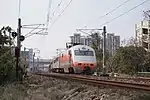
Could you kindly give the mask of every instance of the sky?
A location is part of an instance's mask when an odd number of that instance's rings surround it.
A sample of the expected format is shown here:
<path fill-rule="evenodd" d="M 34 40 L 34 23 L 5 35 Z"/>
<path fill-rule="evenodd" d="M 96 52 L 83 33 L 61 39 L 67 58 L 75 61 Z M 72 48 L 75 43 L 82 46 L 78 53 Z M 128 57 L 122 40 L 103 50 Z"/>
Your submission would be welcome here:
<path fill-rule="evenodd" d="M 25 39 L 22 43 L 23 47 L 30 48 L 37 48 L 40 50 L 40 54 L 41 58 L 50 58 L 56 55 L 56 49 L 63 48 L 65 48 L 65 43 L 69 41 L 70 40 L 69 36 L 73 35 L 76 31 L 77 28 L 83 28 L 87 25 L 87 28 L 103 28 L 101 25 L 125 12 L 144 1 L 146 0 L 131 0 L 127 3 L 109 15 L 101 19 L 100 18 L 108 12 L 115 8 L 127 0 L 72 0 L 72 2 L 64 12 L 55 23 L 51 26 L 51 23 L 54 21 L 64 8 L 69 2 L 71 0 L 63 0 L 62 4 L 60 5 L 53 16 L 52 13 L 60 2 L 62 0 L 52 0 L 51 8 L 50 11 L 50 15 L 52 18 L 49 23 L 48 31 L 48 35 L 45 36 L 41 35 L 34 35 Z M 19 12 L 18 8 L 19 3 L 19 0 L 1 0 L 0 11 L 1 12 L 0 19 L 0 27 L 5 26 L 10 26 L 15 30 L 17 30 L 17 24 L 18 18 L 19 16 L 22 20 L 22 25 L 38 24 L 42 24 L 46 22 L 47 18 L 49 0 L 21 0 L 20 13 Z M 119 18 L 107 24 L 106 23 L 107 31 L 107 32 L 112 33 L 114 33 L 121 36 L 121 39 L 126 38 L 128 38 L 132 36 L 135 36 L 135 24 L 139 23 L 143 18 L 143 11 L 149 10 L 150 8 L 150 0 L 148 2 L 130 12 Z M 27 34 L 31 30 L 23 28 L 21 30 L 23 35 Z"/>

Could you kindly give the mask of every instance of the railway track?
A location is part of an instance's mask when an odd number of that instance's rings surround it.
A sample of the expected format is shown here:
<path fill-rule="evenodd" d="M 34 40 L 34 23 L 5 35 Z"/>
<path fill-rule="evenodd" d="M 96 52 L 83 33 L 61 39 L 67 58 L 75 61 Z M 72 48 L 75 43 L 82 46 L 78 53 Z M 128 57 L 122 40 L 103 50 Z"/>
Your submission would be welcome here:
<path fill-rule="evenodd" d="M 33 74 L 40 75 L 50 77 L 65 79 L 69 79 L 83 82 L 89 84 L 100 86 L 104 85 L 116 87 L 126 88 L 130 89 L 134 89 L 143 90 L 150 91 L 150 84 L 146 84 L 132 83 L 123 82 L 110 80 L 99 79 L 92 77 L 77 75 L 64 74 L 52 73 L 35 73 Z"/>
<path fill-rule="evenodd" d="M 123 81 L 132 82 L 144 84 L 150 84 L 150 78 L 138 77 L 117 77 L 112 80 L 120 81 Z"/>
<path fill-rule="evenodd" d="M 144 77 L 106 77 L 92 76 L 87 76 L 89 77 L 97 79 L 111 80 L 120 81 L 132 82 L 136 83 L 139 82 L 139 83 L 143 84 L 147 83 L 145 84 L 150 84 L 150 78 L 146 77 L 148 78 Z"/>

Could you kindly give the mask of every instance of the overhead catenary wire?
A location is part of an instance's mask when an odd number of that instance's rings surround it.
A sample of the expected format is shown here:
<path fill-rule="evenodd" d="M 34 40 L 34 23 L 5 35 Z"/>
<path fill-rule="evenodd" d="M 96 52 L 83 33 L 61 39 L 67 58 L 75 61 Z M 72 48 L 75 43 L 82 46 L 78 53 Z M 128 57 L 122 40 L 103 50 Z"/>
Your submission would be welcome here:
<path fill-rule="evenodd" d="M 41 30 L 44 32 L 41 33 L 37 32 L 39 33 L 35 32 L 37 33 L 33 33 L 33 35 L 36 34 L 38 34 L 43 35 L 43 33 L 47 33 L 47 34 L 44 34 L 47 35 L 48 35 L 48 28 L 49 26 L 50 20 L 50 16 L 52 5 L 52 0 L 49 0 L 47 12 L 45 26 L 45 30 Z M 39 39 L 39 41 L 43 40 L 42 41 L 41 43 L 40 41 L 41 48 L 43 48 L 43 44 L 45 44 L 44 41 L 45 43 L 46 37 L 45 36 Z M 32 35 L 28 35 L 30 36 L 26 36 L 28 37 L 32 36 Z M 41 32 L 41 31 L 40 30 L 40 32 Z"/>
<path fill-rule="evenodd" d="M 18 11 L 18 18 L 20 18 L 21 8 L 21 0 L 19 0 Z"/>
<path fill-rule="evenodd" d="M 43 24 L 34 24 L 26 25 L 22 25 L 22 29 L 23 28 L 33 29 L 28 33 L 24 35 L 26 36 L 30 34 L 32 34 L 33 31 L 37 29 L 42 29 L 42 31 L 47 30 L 47 27 L 49 26 L 47 26 L 49 22 L 48 23 L 49 19 L 48 21 L 49 18 L 47 18 L 46 22 L 47 20 L 47 22 Z M 49 17 L 50 10 L 51 6 L 52 0 L 49 0 L 48 10 L 47 17 Z M 21 7 L 21 0 L 17 0 L 19 1 L 19 5 L 18 9 L 19 7 L 18 14 L 18 19 L 20 17 Z M 38 28 L 41 26 L 45 26 L 46 24 L 46 28 Z M 36 27 L 30 27 L 32 26 L 38 26 Z M 27 26 L 29 27 L 24 27 Z"/>
<path fill-rule="evenodd" d="M 69 2 L 64 8 L 54 21 L 52 22 L 50 28 L 56 23 L 61 16 L 69 6 L 72 2 L 74 0 L 70 0 Z"/>
<path fill-rule="evenodd" d="M 38 26 L 31 30 L 29 33 L 25 34 L 25 36 L 29 35 L 30 34 L 36 29 L 41 26 L 39 24 Z"/>
<path fill-rule="evenodd" d="M 52 0 L 49 0 L 48 11 L 47 16 L 46 27 L 48 31 L 49 21 L 52 20 L 52 15 L 53 17 L 55 13 L 60 6 L 62 4 L 63 0 L 60 1 L 60 3 L 58 3 L 55 9 L 52 13 L 50 17 L 50 11 L 52 3 Z"/>
<path fill-rule="evenodd" d="M 39 32 L 41 32 L 45 30 L 46 29 L 42 29 L 36 32 L 25 36 L 25 38 L 27 38 L 35 34 L 39 34 Z"/>
<path fill-rule="evenodd" d="M 121 4 L 115 8 L 108 12 L 104 15 L 99 18 L 101 19 L 112 13 L 124 5 L 130 1 L 132 0 L 127 0 L 125 1 Z"/>
<path fill-rule="evenodd" d="M 46 22 L 46 31 L 48 29 L 50 16 L 50 11 L 52 3 L 52 0 L 49 0 L 48 9 L 47 17 Z"/>
<path fill-rule="evenodd" d="M 52 13 L 52 16 L 50 17 L 54 16 L 55 13 L 60 6 L 62 4 L 63 0 L 61 0 L 60 3 L 58 3 L 55 9 Z"/>
<path fill-rule="evenodd" d="M 116 7 L 105 14 L 101 16 L 100 16 L 98 20 L 100 20 L 109 15 L 118 9 L 123 6 L 127 3 L 133 0 L 127 0 L 125 1 Z M 87 27 L 89 25 L 84 26 Z"/>
<path fill-rule="evenodd" d="M 150 0 L 146 0 L 141 3 L 137 5 L 125 12 L 114 18 L 100 25 L 101 28 L 102 26 L 111 22 L 117 19 L 126 14 L 135 9 L 149 1 Z"/>

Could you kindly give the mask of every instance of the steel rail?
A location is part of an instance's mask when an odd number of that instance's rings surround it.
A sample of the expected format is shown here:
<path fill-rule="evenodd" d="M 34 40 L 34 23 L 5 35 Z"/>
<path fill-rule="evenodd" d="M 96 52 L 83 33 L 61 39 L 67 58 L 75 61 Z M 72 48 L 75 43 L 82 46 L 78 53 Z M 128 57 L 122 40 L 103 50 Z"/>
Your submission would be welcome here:
<path fill-rule="evenodd" d="M 76 75 L 62 74 L 47 73 L 35 73 L 33 74 L 40 75 L 50 77 L 59 78 L 68 79 L 80 81 L 88 84 L 98 85 L 99 86 L 106 85 L 119 87 L 133 89 L 143 90 L 150 91 L 150 85 L 148 84 L 131 83 L 123 82 L 108 80 L 104 80 L 92 78 L 89 78 L 84 76 Z"/>
<path fill-rule="evenodd" d="M 74 76 L 76 77 L 72 77 L 78 80 L 80 80 L 80 79 L 85 81 L 88 82 L 89 81 L 90 82 L 102 84 L 116 86 L 122 87 L 131 88 L 137 89 L 146 90 L 150 91 L 150 85 L 149 84 L 145 84 L 133 83 L 122 82 L 109 80 L 105 80 L 90 78 L 84 77 Z"/>
<path fill-rule="evenodd" d="M 148 77 L 120 77 L 116 76 L 118 77 L 108 77 L 109 79 L 113 79 L 117 80 L 117 81 L 122 79 L 125 80 L 130 80 L 137 81 L 141 81 L 145 82 L 146 81 L 150 81 L 150 78 Z M 86 76 L 89 77 L 94 77 L 95 79 L 98 78 L 105 78 L 107 77 L 97 76 Z"/>
<path fill-rule="evenodd" d="M 109 77 L 109 79 L 114 79 L 118 81 L 121 80 L 132 80 L 136 82 L 142 81 L 145 82 L 149 81 L 150 83 L 150 78 L 146 77 Z M 99 78 L 98 76 L 94 76 L 95 78 Z M 105 78 L 106 77 L 99 77 L 101 78 Z M 90 77 L 91 77 L 91 76 L 90 75 Z"/>
<path fill-rule="evenodd" d="M 135 78 L 129 77 L 125 77 L 127 78 L 121 77 L 116 77 L 119 79 L 127 79 L 139 81 L 139 80 L 142 81 L 150 81 L 150 78 L 146 77 L 148 78 L 144 77 L 133 77 Z"/>

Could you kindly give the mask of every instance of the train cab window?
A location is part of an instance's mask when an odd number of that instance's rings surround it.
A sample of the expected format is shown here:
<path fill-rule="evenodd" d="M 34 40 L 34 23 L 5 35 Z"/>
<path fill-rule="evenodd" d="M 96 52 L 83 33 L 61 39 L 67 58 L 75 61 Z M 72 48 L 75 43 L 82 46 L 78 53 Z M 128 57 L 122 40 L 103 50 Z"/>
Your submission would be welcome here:
<path fill-rule="evenodd" d="M 94 55 L 93 51 L 84 51 L 80 50 L 76 50 L 74 51 L 76 56 L 94 56 Z"/>

